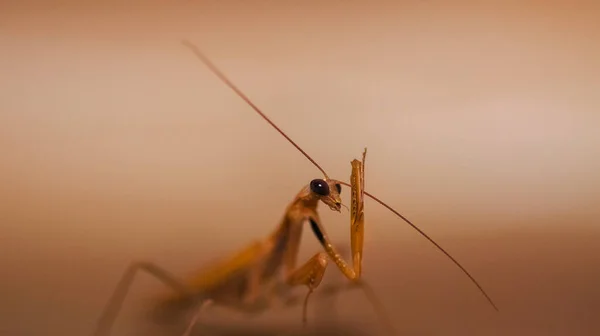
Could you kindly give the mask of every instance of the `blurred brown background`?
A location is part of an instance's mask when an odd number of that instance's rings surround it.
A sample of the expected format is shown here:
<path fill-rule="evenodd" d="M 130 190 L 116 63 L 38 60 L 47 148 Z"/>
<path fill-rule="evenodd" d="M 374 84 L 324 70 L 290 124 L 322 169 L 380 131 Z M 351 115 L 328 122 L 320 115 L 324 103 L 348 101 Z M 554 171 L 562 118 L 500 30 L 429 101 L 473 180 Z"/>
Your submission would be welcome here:
<path fill-rule="evenodd" d="M 351 160 L 368 147 L 366 187 L 424 229 L 469 269 L 500 306 L 496 314 L 465 276 L 416 232 L 373 201 L 367 200 L 367 229 L 364 273 L 389 309 L 397 328 L 407 335 L 600 335 L 600 208 L 600 113 L 600 6 L 591 1 L 399 1 L 395 2 L 319 1 L 288 2 L 274 1 L 148 1 L 60 2 L 4 1 L 0 6 L 0 334 L 4 336 L 41 335 L 88 335 L 122 271 L 131 260 L 152 260 L 181 275 L 270 231 L 282 216 L 284 208 L 301 187 L 320 172 L 216 78 L 179 41 L 185 38 L 196 43 L 279 125 L 334 177 L 348 179 Z M 371 336 L 378 332 L 375 316 L 359 291 L 338 299 L 338 313 L 315 316 L 325 306 L 313 305 L 310 317 L 317 324 L 352 322 Z M 149 295 L 162 288 L 154 279 L 140 277 L 114 333 L 121 336 L 148 326 L 136 318 Z M 299 326 L 301 309 L 269 313 L 252 320 L 234 316 L 242 324 Z M 328 232 L 339 244 L 348 241 L 348 213 L 337 214 L 321 207 Z M 310 232 L 306 231 L 301 256 L 307 258 L 319 249 Z M 340 278 L 333 267 L 327 271 L 330 279 Z"/>

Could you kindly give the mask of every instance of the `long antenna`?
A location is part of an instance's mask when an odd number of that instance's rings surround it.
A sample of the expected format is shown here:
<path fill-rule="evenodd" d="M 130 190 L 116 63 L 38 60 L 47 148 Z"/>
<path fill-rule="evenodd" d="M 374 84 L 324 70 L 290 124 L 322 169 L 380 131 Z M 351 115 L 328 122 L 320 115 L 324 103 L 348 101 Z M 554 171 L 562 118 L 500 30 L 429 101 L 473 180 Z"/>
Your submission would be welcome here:
<path fill-rule="evenodd" d="M 402 219 L 433 244 L 453 262 L 457 266 L 463 271 L 478 288 L 495 310 L 499 312 L 499 310 L 489 295 L 485 291 L 482 287 L 468 271 L 453 257 L 443 248 L 437 243 L 428 235 L 414 224 L 408 219 L 401 214 L 390 206 L 373 195 L 365 191 L 364 193 L 369 197 L 377 202 L 395 214 Z M 342 181 L 339 182 L 351 188 L 351 185 Z"/>
<path fill-rule="evenodd" d="M 190 49 L 208 68 L 228 86 L 240 97 L 253 108 L 254 111 L 256 112 L 274 128 L 294 146 L 311 162 L 322 172 L 326 179 L 329 179 L 325 171 L 318 164 L 276 125 L 241 91 L 195 46 L 191 42 L 184 40 L 182 43 Z"/>
<path fill-rule="evenodd" d="M 216 75 L 239 96 L 245 101 L 265 120 L 272 126 L 293 145 L 311 162 L 328 178 L 327 174 L 325 172 L 319 165 L 276 125 L 244 94 L 193 44 L 191 42 L 184 40 L 183 44 L 192 50 L 195 55 Z M 395 214 L 402 219 L 440 250 L 443 253 L 457 266 L 462 270 L 477 287 L 496 311 L 500 311 L 499 310 L 491 298 L 482 287 L 468 271 L 454 258 L 444 249 L 423 231 L 393 208 L 366 191 L 363 193 Z M 339 181 L 339 182 L 351 188 L 351 185 L 345 182 Z"/>

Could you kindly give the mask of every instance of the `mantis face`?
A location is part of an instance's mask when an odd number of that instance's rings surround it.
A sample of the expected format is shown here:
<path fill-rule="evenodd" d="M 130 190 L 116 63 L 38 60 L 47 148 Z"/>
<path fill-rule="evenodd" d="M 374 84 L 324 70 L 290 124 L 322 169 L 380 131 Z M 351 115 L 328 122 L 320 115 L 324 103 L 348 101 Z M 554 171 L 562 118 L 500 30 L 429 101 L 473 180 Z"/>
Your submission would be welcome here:
<path fill-rule="evenodd" d="M 309 187 L 311 192 L 319 199 L 328 206 L 331 210 L 335 211 L 340 212 L 341 206 L 341 199 L 340 195 L 341 191 L 341 185 L 338 181 L 329 179 L 315 179 L 310 182 Z"/>

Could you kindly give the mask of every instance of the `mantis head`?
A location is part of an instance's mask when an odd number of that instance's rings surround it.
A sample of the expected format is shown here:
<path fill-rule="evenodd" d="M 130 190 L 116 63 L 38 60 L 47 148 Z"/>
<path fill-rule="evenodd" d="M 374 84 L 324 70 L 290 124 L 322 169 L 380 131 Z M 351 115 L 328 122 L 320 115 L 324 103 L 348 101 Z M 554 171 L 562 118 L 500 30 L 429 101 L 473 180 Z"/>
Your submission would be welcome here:
<path fill-rule="evenodd" d="M 338 181 L 329 179 L 315 179 L 310 182 L 309 186 L 311 193 L 319 199 L 328 206 L 331 210 L 335 211 L 340 212 L 342 204 L 340 195 L 341 191 L 341 185 Z"/>

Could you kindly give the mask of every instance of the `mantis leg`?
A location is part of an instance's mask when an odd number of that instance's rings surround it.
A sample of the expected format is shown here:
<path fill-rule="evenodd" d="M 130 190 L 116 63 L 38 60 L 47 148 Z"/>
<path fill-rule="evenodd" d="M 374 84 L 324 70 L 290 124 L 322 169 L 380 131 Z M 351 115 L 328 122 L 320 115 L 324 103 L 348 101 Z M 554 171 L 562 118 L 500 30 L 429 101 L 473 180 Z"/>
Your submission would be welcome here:
<path fill-rule="evenodd" d="M 187 329 L 186 330 L 182 336 L 190 336 L 193 329 L 196 324 L 197 324 L 201 314 L 205 312 L 209 306 L 213 303 L 212 300 L 204 300 L 200 306 L 198 310 L 188 325 Z"/>
<path fill-rule="evenodd" d="M 341 255 L 331 243 L 322 225 L 318 214 L 316 211 L 309 214 L 308 218 L 313 232 L 323 247 L 326 253 L 348 279 L 352 281 L 357 281 L 361 278 L 362 262 L 362 255 L 364 235 L 364 164 L 366 156 L 366 148 L 363 153 L 362 162 L 356 159 L 351 162 L 352 166 L 351 181 L 351 220 L 350 230 L 351 242 L 352 266 L 351 268 Z"/>
<path fill-rule="evenodd" d="M 104 309 L 98 321 L 97 327 L 93 335 L 96 336 L 105 336 L 109 335 L 113 325 L 138 271 L 143 271 L 151 275 L 179 293 L 185 296 L 193 296 L 193 291 L 173 276 L 167 271 L 160 267 L 152 263 L 146 262 L 134 262 L 127 268 Z"/>
<path fill-rule="evenodd" d="M 324 253 L 321 252 L 316 254 L 303 265 L 291 273 L 286 280 L 287 283 L 292 286 L 306 285 L 308 288 L 308 292 L 305 298 L 303 306 L 303 324 L 306 325 L 307 321 L 307 312 L 308 300 L 313 291 L 318 287 L 321 282 L 328 264 L 328 256 Z"/>
<path fill-rule="evenodd" d="M 303 322 L 306 326 L 307 320 L 307 303 L 310 295 L 320 284 L 323 278 L 328 262 L 328 258 L 327 254 L 321 252 L 316 254 L 303 265 L 299 268 L 292 271 L 286 278 L 286 282 L 288 286 L 294 286 L 305 285 L 308 287 L 309 291 L 304 300 Z M 182 336 L 189 336 L 195 326 L 198 322 L 200 315 L 213 303 L 209 300 L 204 300 L 198 310 L 198 311 L 192 319 L 185 332 Z M 243 306 L 249 312 L 253 310 L 254 299 L 249 302 L 243 302 Z M 262 270 L 260 262 L 255 265 L 257 272 L 251 272 L 250 275 L 257 274 Z M 265 307 L 258 305 L 258 309 L 262 311 Z M 247 279 L 251 282 L 251 278 Z M 274 291 L 272 294 L 276 295 Z"/>
<path fill-rule="evenodd" d="M 351 180 L 351 211 L 350 227 L 352 262 L 351 268 L 342 256 L 336 249 L 330 241 L 321 223 L 318 213 L 311 213 L 308 218 L 313 232 L 329 257 L 336 265 L 346 278 L 350 280 L 352 286 L 357 286 L 362 289 L 390 334 L 396 334 L 391 322 L 377 296 L 370 286 L 361 278 L 362 264 L 362 256 L 364 236 L 364 165 L 366 157 L 366 147 L 361 161 L 355 159 L 351 163 L 352 167 Z"/>

